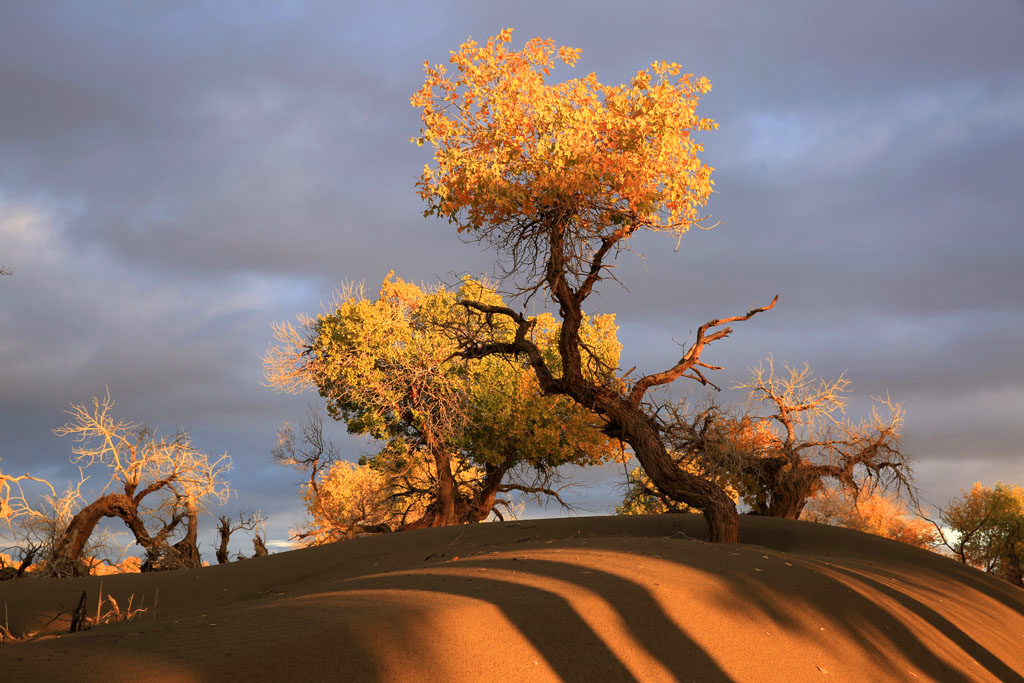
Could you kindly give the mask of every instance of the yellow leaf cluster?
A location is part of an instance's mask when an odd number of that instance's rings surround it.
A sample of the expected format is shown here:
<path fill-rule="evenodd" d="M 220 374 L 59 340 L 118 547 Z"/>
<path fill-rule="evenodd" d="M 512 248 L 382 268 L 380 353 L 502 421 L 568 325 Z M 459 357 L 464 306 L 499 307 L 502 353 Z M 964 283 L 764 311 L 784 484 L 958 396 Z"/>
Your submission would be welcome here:
<path fill-rule="evenodd" d="M 556 83 L 550 78 L 557 61 L 572 67 L 579 58 L 580 50 L 557 45 L 550 39 L 531 38 L 519 52 L 509 49 L 512 29 L 505 29 L 482 45 L 469 39 L 450 55 L 450 66 L 424 63 L 425 79 L 422 88 L 411 97 L 411 104 L 421 110 L 422 128 L 412 142 L 434 147 L 433 164 L 426 165 L 416 187 L 428 206 L 425 215 L 438 215 L 457 223 L 459 231 L 498 226 L 522 219 L 548 221 L 555 215 L 566 217 L 584 237 L 599 237 L 607 230 L 629 233 L 641 228 L 680 234 L 702 219 L 699 212 L 713 190 L 712 169 L 697 157 L 704 148 L 691 137 L 694 131 L 717 129 L 715 121 L 697 116 L 698 98 L 712 87 L 706 78 L 681 73 L 678 63 L 658 62 L 638 72 L 629 84 L 605 85 L 593 74 Z"/>
<path fill-rule="evenodd" d="M 113 563 L 101 563 L 96 561 L 95 558 L 85 558 L 85 563 L 91 567 L 90 574 L 94 576 L 100 576 L 141 572 L 142 559 L 135 557 L 127 557 L 121 561 Z"/>
<path fill-rule="evenodd" d="M 894 496 L 881 493 L 865 493 L 858 497 L 852 496 L 834 488 L 825 488 L 810 502 L 800 518 L 808 521 L 844 527 L 898 541 L 922 548 L 930 548 L 936 544 L 936 533 L 934 527 L 928 522 L 911 514 L 904 503 Z"/>
<path fill-rule="evenodd" d="M 307 488 L 302 495 L 313 522 L 313 530 L 309 535 L 309 543 L 314 544 L 338 540 L 338 536 L 354 536 L 356 524 L 378 524 L 392 522 L 397 513 L 396 506 L 390 502 L 391 488 L 386 476 L 367 465 L 359 465 L 345 461 L 339 461 L 332 466 L 320 483 L 318 492 Z"/>

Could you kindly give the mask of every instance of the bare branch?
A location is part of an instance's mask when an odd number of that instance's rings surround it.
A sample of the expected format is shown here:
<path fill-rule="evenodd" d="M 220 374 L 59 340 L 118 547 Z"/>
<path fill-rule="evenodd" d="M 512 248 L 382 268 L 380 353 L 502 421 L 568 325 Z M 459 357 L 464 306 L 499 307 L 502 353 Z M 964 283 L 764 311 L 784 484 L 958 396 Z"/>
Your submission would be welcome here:
<path fill-rule="evenodd" d="M 562 499 L 561 492 L 570 485 L 565 485 L 556 489 L 543 486 L 530 486 L 519 484 L 505 484 L 500 487 L 501 492 L 507 492 L 516 491 L 522 493 L 544 496 L 555 499 L 563 509 L 572 512 L 577 510 L 576 506 Z"/>
<path fill-rule="evenodd" d="M 708 335 L 708 331 L 729 323 L 748 320 L 759 313 L 772 309 L 776 304 L 779 298 L 777 294 L 768 305 L 753 309 L 743 315 L 708 321 L 699 327 L 696 339 L 680 360 L 671 369 L 648 375 L 638 380 L 629 393 L 629 400 L 632 405 L 639 406 L 646 392 L 653 387 L 670 383 L 692 369 L 700 362 L 700 358 L 706 346 L 719 339 L 725 338 L 732 333 L 732 328 L 726 327 Z M 708 383 L 698 371 L 696 378 L 704 384 Z M 709 369 L 713 366 L 703 365 Z"/>

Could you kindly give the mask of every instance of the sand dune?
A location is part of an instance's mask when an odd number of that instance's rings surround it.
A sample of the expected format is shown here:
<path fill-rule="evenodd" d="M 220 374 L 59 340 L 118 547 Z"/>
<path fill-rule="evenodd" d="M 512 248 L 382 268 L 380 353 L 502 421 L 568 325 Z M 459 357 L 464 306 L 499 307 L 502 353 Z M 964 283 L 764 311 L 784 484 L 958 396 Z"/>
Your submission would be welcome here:
<path fill-rule="evenodd" d="M 673 535 L 703 536 L 704 524 L 700 517 L 671 515 L 538 520 L 426 530 L 364 539 L 198 570 L 104 578 L 103 592 L 157 607 L 135 621 L 0 647 L 0 679 L 7 681 L 217 681 L 221 680 L 484 681 L 493 680 L 644 681 L 1024 681 L 1024 591 L 938 555 L 856 532 L 794 521 L 743 517 L 741 546 L 715 545 Z M 0 584 L 11 632 L 33 629 L 76 604 L 84 589 L 95 607 L 99 578 L 70 580 L 18 580 Z M 50 632 L 67 631 L 65 618 L 49 625 Z"/>

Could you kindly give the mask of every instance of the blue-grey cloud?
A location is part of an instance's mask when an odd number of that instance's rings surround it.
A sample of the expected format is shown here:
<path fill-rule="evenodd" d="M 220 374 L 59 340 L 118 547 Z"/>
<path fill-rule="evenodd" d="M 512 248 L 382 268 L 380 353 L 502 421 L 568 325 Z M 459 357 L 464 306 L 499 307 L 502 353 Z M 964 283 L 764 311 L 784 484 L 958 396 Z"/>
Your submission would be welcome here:
<path fill-rule="evenodd" d="M 578 71 L 621 82 L 654 59 L 671 59 L 715 83 L 700 106 L 722 126 L 703 138 L 719 190 L 708 207 L 720 227 L 687 235 L 675 253 L 670 240 L 646 236 L 618 261 L 625 288 L 606 282 L 590 308 L 619 314 L 626 366 L 660 370 L 701 322 L 782 296 L 778 309 L 737 326 L 733 337 L 712 347 L 708 359 L 726 366 L 718 381 L 728 387 L 765 355 L 853 378 L 858 406 L 887 390 L 908 409 L 908 447 L 917 455 L 919 483 L 939 503 L 976 479 L 1024 481 L 1018 416 L 1024 405 L 1024 368 L 1016 358 L 1024 338 L 1021 166 L 1024 147 L 1024 12 L 1019 2 L 773 3 L 622 3 L 581 1 L 513 3 L 301 3 L 254 7 L 247 3 L 5 3 L 0 10 L 0 261 L 17 271 L 0 280 L 0 420 L 3 467 L 69 477 L 68 445 L 50 434 L 67 406 L 110 388 L 123 417 L 167 429 L 190 427 L 200 448 L 235 457 L 236 507 L 261 505 L 274 513 L 272 533 L 282 539 L 297 509 L 293 475 L 271 465 L 267 455 L 280 419 L 298 420 L 307 399 L 275 395 L 261 385 L 260 356 L 270 340 L 269 321 L 317 310 L 343 278 L 377 283 L 390 268 L 415 281 L 492 270 L 492 254 L 459 240 L 443 222 L 423 219 L 412 181 L 428 156 L 407 142 L 419 123 L 407 100 L 420 81 L 422 60 L 441 61 L 469 35 L 479 40 L 514 25 L 516 41 L 538 34 L 584 49 Z M 350 458 L 372 450 L 334 427 Z M 615 495 L 605 487 L 585 495 L 605 506 Z"/>

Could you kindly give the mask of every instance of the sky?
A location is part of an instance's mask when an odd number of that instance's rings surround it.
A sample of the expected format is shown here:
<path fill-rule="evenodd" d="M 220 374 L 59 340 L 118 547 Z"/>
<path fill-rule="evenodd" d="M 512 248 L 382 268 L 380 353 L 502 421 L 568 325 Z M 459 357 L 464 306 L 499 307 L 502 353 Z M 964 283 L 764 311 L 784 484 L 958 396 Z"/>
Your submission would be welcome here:
<path fill-rule="evenodd" d="M 269 455 L 281 420 L 297 423 L 318 395 L 287 396 L 263 387 L 261 356 L 271 342 L 270 322 L 318 312 L 344 280 L 378 284 L 390 270 L 417 283 L 494 271 L 493 254 L 460 239 L 444 221 L 425 218 L 413 184 L 430 153 L 407 142 L 420 128 L 409 98 L 422 82 L 422 61 L 441 62 L 469 36 L 481 41 L 512 26 L 514 48 L 536 35 L 583 50 L 580 62 L 564 78 L 594 72 L 603 83 L 622 83 L 655 60 L 675 61 L 714 84 L 699 109 L 721 126 L 703 139 L 718 191 L 707 206 L 719 227 L 686 235 L 677 252 L 670 237 L 639 237 L 616 265 L 625 289 L 607 281 L 587 312 L 617 314 L 624 367 L 653 372 L 672 365 L 688 335 L 709 318 L 739 314 L 780 294 L 779 304 L 706 351 L 705 360 L 725 367 L 714 380 L 727 389 L 767 355 L 831 378 L 843 372 L 854 382 L 850 417 L 863 417 L 873 397 L 887 392 L 907 410 L 905 449 L 914 456 L 916 480 L 926 501 L 942 505 L 974 481 L 1024 483 L 1024 295 L 1024 4 L 1021 0 L 747 3 L 724 1 L 615 3 L 603 1 L 437 2 L 308 2 L 0 2 L 0 264 L 15 271 L 0 282 L 0 468 L 64 481 L 74 477 L 69 441 L 52 435 L 70 405 L 110 391 L 119 417 L 167 432 L 186 428 L 201 451 L 232 456 L 234 498 L 218 514 L 259 507 L 278 549 L 302 516 L 297 473 L 273 464 Z M 588 472 L 574 499 L 590 513 L 611 513 L 622 471 Z M 375 452 L 373 444 L 331 424 L 331 435 L 350 459 Z M 742 402 L 743 394 L 725 389 L 722 399 Z"/>

